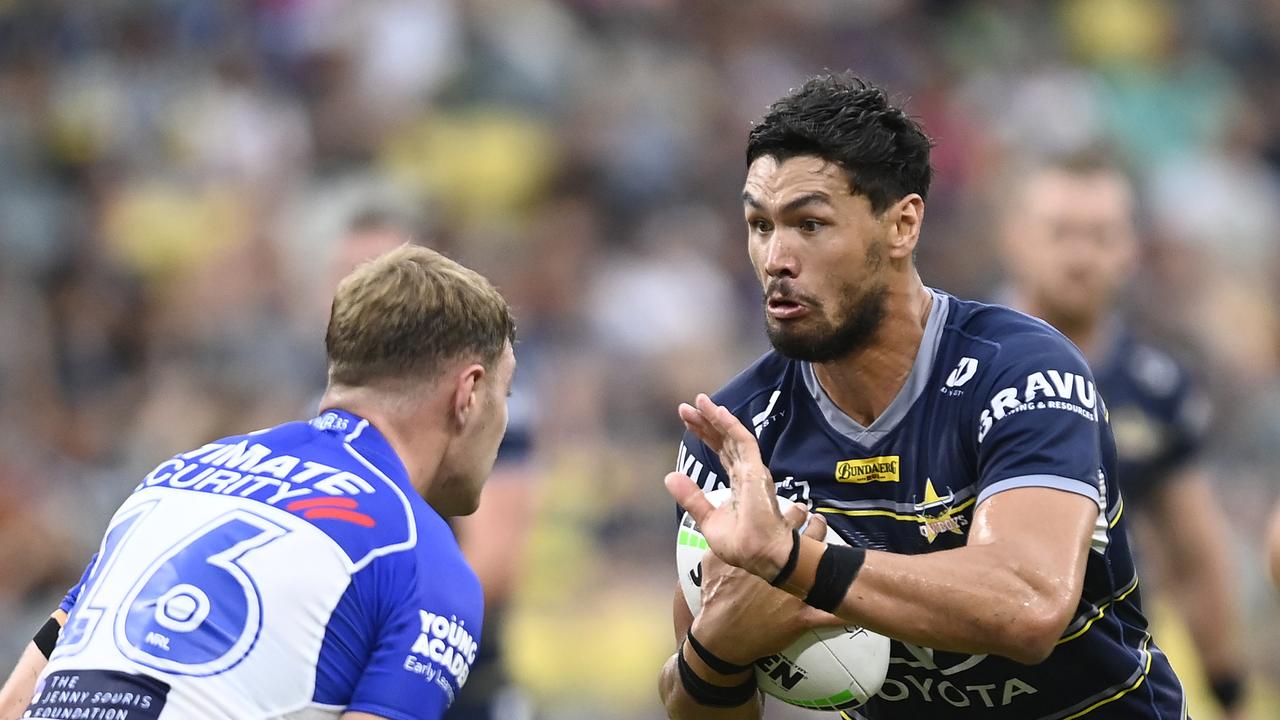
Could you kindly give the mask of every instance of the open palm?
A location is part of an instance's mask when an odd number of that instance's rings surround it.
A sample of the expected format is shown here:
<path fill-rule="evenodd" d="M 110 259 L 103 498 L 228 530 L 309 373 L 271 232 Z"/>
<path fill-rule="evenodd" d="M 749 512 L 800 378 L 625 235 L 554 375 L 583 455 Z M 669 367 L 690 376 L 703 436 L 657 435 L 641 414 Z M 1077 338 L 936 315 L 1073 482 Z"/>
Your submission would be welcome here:
<path fill-rule="evenodd" d="M 678 412 L 686 426 L 717 454 L 730 479 L 731 497 L 718 507 L 713 506 L 693 480 L 679 472 L 669 473 L 665 479 L 666 487 L 676 500 L 697 522 L 712 551 L 726 563 L 742 568 L 767 580 L 772 579 L 787 559 L 792 543 L 790 526 L 780 513 L 770 472 L 763 462 L 755 437 L 729 410 L 712 402 L 706 394 L 698 394 L 694 405 L 682 404 Z"/>

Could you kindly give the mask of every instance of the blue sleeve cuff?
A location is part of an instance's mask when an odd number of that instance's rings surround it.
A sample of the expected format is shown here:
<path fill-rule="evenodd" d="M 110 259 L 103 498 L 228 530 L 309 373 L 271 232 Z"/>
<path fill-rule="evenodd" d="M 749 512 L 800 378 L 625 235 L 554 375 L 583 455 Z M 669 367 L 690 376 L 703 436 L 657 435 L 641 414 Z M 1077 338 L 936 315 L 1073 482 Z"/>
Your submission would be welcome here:
<path fill-rule="evenodd" d="M 976 500 L 976 505 L 980 505 L 991 496 L 1010 490 L 1029 487 L 1039 487 L 1059 490 L 1087 497 L 1095 502 L 1101 511 L 1103 507 L 1103 501 L 1098 486 L 1080 480 L 1060 476 L 1044 474 L 1020 476 L 1001 480 L 991 484 L 982 489 Z"/>

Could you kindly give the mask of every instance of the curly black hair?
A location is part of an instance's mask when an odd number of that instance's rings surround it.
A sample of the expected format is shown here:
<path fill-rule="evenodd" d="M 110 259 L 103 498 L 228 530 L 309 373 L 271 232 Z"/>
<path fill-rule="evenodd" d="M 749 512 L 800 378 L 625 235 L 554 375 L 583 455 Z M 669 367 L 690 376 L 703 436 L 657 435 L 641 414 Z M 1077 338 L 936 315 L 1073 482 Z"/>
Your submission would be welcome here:
<path fill-rule="evenodd" d="M 867 197 L 874 212 L 878 214 L 894 202 L 911 193 L 926 197 L 932 174 L 929 158 L 932 142 L 918 123 L 900 108 L 892 106 L 884 90 L 849 72 L 815 76 L 772 105 L 750 132 L 746 154 L 748 166 L 759 157 L 772 156 L 780 162 L 796 156 L 812 155 L 840 165 L 848 177 L 852 191 Z"/>

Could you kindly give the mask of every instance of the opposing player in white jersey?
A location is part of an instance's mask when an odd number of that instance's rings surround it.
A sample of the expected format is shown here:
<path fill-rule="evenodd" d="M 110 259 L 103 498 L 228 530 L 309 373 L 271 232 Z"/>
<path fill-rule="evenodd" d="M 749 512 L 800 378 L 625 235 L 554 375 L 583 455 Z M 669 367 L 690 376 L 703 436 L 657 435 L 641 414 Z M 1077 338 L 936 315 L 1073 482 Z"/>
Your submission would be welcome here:
<path fill-rule="evenodd" d="M 146 476 L 112 519 L 98 553 L 47 629 L 32 643 L 0 698 L 0 717 L 174 719 L 324 718 L 408 720 L 439 719 L 465 684 L 480 638 L 483 604 L 481 586 L 464 560 L 444 518 L 474 512 L 507 424 L 506 398 L 514 371 L 514 324 L 505 301 L 485 278 L 425 248 L 403 247 L 358 268 L 337 288 L 326 338 L 330 381 L 317 418 L 217 441 L 171 457 Z"/>

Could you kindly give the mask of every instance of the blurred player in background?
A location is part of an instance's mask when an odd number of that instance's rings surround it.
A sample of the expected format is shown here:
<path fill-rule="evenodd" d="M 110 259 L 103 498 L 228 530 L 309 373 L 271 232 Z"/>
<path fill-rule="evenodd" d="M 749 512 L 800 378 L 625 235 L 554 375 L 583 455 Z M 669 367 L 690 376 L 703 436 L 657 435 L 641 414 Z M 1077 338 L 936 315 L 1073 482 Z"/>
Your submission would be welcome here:
<path fill-rule="evenodd" d="M 1139 248 L 1134 191 L 1126 175 L 1101 152 L 1090 150 L 1051 160 L 1014 181 L 1011 194 L 1002 200 L 1000 247 L 1011 277 L 1008 300 L 1013 307 L 1046 320 L 1073 341 L 1088 358 L 1109 413 L 1117 448 L 1119 477 L 1125 506 L 1134 518 L 1138 553 L 1147 560 L 1143 570 L 1155 570 L 1188 624 L 1214 695 L 1228 717 L 1241 717 L 1246 664 L 1240 648 L 1229 528 L 1211 484 L 1198 465 L 1198 453 L 1208 420 L 1207 401 L 1185 370 L 1172 357 L 1140 340 L 1126 324 L 1119 306 L 1136 269 Z"/>
<path fill-rule="evenodd" d="M 174 456 L 150 472 L 113 518 L 97 555 L 55 615 L 30 645 L 0 696 L 0 716 L 33 718 L 124 717 L 146 720 L 279 718 L 440 719 L 466 683 L 477 652 L 483 614 L 482 590 L 443 518 L 475 512 L 507 425 L 506 401 L 514 372 L 514 322 L 505 301 L 485 278 L 430 250 L 405 246 L 360 267 L 337 288 L 326 337 L 329 378 L 319 417 L 221 440 Z"/>
<path fill-rule="evenodd" d="M 750 258 L 762 287 L 766 326 L 773 349 L 715 395 L 679 409 L 688 430 L 667 489 L 697 521 L 715 555 L 704 559 L 701 613 L 694 619 L 677 588 L 674 611 L 679 647 L 661 671 L 660 691 L 670 717 L 705 720 L 761 717 L 751 664 L 788 646 L 807 628 L 852 623 L 894 638 L 887 679 L 877 696 L 844 716 L 879 720 L 1063 718 L 1177 720 L 1187 716 L 1181 685 L 1146 628 L 1119 501 L 1112 434 L 1085 358 L 1065 337 L 1044 323 L 1007 308 L 965 301 L 924 286 L 914 262 L 931 174 L 929 138 L 882 90 L 848 75 L 816 77 L 774 104 L 750 133 L 743 200 Z M 854 547 L 839 548 L 796 533 L 777 509 L 774 493 L 807 503 Z M 734 500 L 714 510 L 702 494 L 733 479 Z"/>
<path fill-rule="evenodd" d="M 516 378 L 509 401 L 509 422 L 491 475 L 485 486 L 480 507 L 472 515 L 450 519 L 465 557 L 480 579 L 485 599 L 485 631 L 465 692 L 445 716 L 451 720 L 524 720 L 533 717 L 531 702 L 507 674 L 503 649 L 503 630 L 507 607 L 519 580 L 521 548 L 525 547 L 534 514 L 532 509 L 536 504 L 536 475 L 532 463 L 532 402 L 527 379 L 532 376 L 526 371 Z M 334 284 L 358 265 L 408 242 L 420 243 L 430 235 L 426 224 L 407 213 L 373 207 L 357 212 L 334 247 Z"/>

